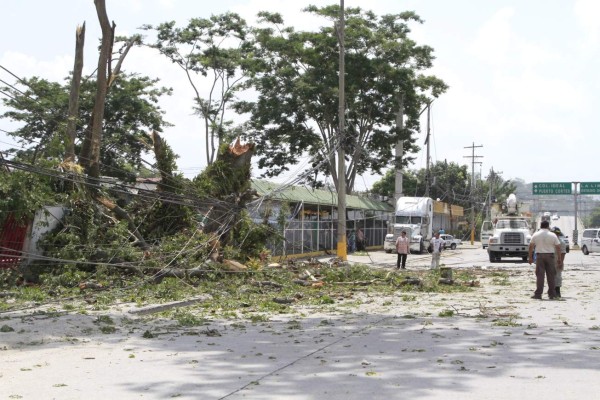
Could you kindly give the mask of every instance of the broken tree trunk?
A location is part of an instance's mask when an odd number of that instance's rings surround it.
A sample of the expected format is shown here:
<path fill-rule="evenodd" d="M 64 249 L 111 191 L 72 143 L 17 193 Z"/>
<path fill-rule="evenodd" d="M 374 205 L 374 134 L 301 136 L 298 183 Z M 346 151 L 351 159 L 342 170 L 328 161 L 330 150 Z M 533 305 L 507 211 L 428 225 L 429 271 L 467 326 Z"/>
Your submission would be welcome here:
<path fill-rule="evenodd" d="M 94 178 L 99 178 L 100 174 L 100 167 L 99 163 L 100 153 L 100 148 L 102 137 L 102 125 L 105 106 L 105 102 L 108 89 L 108 69 L 111 58 L 112 43 L 114 36 L 114 23 L 111 27 L 107 14 L 105 0 L 94 0 L 98 17 L 102 32 L 102 37 L 97 70 L 97 84 L 95 101 L 91 119 L 91 125 L 89 132 L 84 141 L 80 158 L 80 162 L 85 168 L 88 175 Z"/>
<path fill-rule="evenodd" d="M 128 224 L 128 228 L 131 233 L 137 240 L 139 245 L 142 249 L 146 250 L 150 248 L 149 246 L 139 232 L 134 222 L 128 213 L 116 204 L 111 200 L 105 197 L 100 196 L 96 196 L 96 200 L 107 208 L 120 220 L 125 220 Z"/>
<path fill-rule="evenodd" d="M 75 154 L 74 145 L 75 141 L 80 89 L 83 65 L 83 53 L 85 37 L 85 21 L 82 26 L 78 26 L 76 32 L 76 43 L 74 67 L 69 100 L 68 118 L 66 132 L 65 157 L 65 162 L 73 163 L 75 160 Z"/>

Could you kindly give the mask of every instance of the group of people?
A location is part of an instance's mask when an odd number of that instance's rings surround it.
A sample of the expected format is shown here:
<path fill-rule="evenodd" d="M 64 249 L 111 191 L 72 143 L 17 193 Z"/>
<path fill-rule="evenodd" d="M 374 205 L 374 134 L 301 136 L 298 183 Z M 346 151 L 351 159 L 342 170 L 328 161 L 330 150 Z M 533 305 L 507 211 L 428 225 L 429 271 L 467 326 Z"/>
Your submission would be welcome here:
<path fill-rule="evenodd" d="M 396 239 L 395 245 L 398 256 L 396 269 L 406 269 L 406 263 L 410 249 L 410 239 L 406 236 L 406 231 L 402 231 L 400 236 Z M 431 241 L 429 250 L 432 256 L 431 263 L 431 269 L 439 268 L 441 253 L 444 247 L 444 240 L 439 237 L 441 232 L 437 231 Z"/>
<path fill-rule="evenodd" d="M 350 231 L 347 237 L 348 247 L 347 251 L 350 253 L 357 251 L 366 251 L 366 239 L 364 233 L 360 227 L 356 232 L 354 230 Z"/>
<path fill-rule="evenodd" d="M 561 298 L 562 274 L 564 267 L 564 261 L 566 254 L 566 244 L 559 239 L 560 229 L 556 228 L 550 230 L 549 221 L 542 221 L 540 225 L 541 229 L 533 235 L 529 247 L 529 253 L 528 260 L 529 264 L 533 264 L 535 255 L 535 259 L 536 289 L 532 298 L 541 300 L 545 284 L 546 279 L 548 283 L 548 298 L 555 299 Z M 406 231 L 402 231 L 395 243 L 397 254 L 397 269 L 406 269 L 406 263 L 410 249 L 410 240 L 407 236 Z M 431 269 L 439 268 L 440 262 L 440 257 L 444 247 L 444 240 L 440 238 L 440 232 L 437 231 L 431 241 L 429 250 L 432 256 L 431 263 Z"/>
<path fill-rule="evenodd" d="M 550 299 L 556 299 L 561 298 L 562 272 L 564 268 L 564 260 L 566 253 L 566 244 L 559 239 L 560 231 L 557 227 L 551 231 L 549 225 L 549 221 L 543 220 L 540 226 L 541 229 L 532 236 L 529 248 L 529 255 L 528 260 L 529 264 L 533 264 L 535 255 L 535 259 L 536 289 L 532 298 L 541 300 L 545 284 L 546 279 L 548 283 L 548 289 L 547 294 Z"/>

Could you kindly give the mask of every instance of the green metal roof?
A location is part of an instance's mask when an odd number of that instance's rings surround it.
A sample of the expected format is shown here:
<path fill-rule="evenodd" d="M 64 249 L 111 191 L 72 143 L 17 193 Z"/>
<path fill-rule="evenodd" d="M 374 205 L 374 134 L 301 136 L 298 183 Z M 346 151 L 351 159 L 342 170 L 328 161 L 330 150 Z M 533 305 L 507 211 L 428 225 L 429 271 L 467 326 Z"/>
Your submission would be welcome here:
<path fill-rule="evenodd" d="M 337 192 L 323 189 L 315 189 L 298 186 L 287 187 L 283 185 L 263 180 L 252 180 L 252 187 L 259 195 L 283 201 L 298 202 L 303 202 L 307 204 L 337 206 L 338 203 Z M 353 195 L 346 195 L 346 207 L 352 209 L 362 209 L 369 210 L 393 212 L 394 208 L 390 204 L 365 197 Z"/>

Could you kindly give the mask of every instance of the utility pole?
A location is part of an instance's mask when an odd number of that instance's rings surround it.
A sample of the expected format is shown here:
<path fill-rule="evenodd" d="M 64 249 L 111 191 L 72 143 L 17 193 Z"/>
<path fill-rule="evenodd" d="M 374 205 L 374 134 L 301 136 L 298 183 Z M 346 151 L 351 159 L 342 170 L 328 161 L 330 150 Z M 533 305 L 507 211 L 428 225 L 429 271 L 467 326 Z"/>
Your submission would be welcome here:
<path fill-rule="evenodd" d="M 491 168 L 490 173 L 489 191 L 488 204 L 488 220 L 491 221 L 492 219 L 491 213 L 492 207 L 493 185 L 495 180 L 493 168 Z"/>
<path fill-rule="evenodd" d="M 347 259 L 346 217 L 346 192 L 345 169 L 345 150 L 343 145 L 345 132 L 345 47 L 344 39 L 345 31 L 345 21 L 344 0 L 340 0 L 339 21 L 338 27 L 339 55 L 339 100 L 338 117 L 339 121 L 338 136 L 338 206 L 337 256 L 345 262 Z"/>
<path fill-rule="evenodd" d="M 403 178 L 402 169 L 403 147 L 403 140 L 397 140 L 395 148 L 395 157 L 397 162 L 395 170 L 395 184 L 394 209 L 403 193 Z M 404 103 L 403 105 L 404 96 L 402 92 L 397 93 L 398 108 L 398 112 L 396 116 L 396 127 L 398 133 L 402 132 L 403 128 L 403 123 Z"/>
<path fill-rule="evenodd" d="M 490 171 L 489 182 L 489 189 L 488 210 L 488 214 L 489 218 L 488 218 L 491 222 L 492 218 L 492 211 L 493 195 L 494 185 L 497 179 L 497 174 L 502 174 L 502 172 L 495 172 L 492 167 Z"/>
<path fill-rule="evenodd" d="M 476 146 L 473 141 L 472 146 L 468 146 L 463 148 L 472 148 L 472 156 L 463 156 L 466 158 L 471 158 L 472 165 L 471 188 L 471 237 L 470 241 L 472 246 L 474 244 L 475 232 L 475 201 L 474 197 L 475 193 L 474 194 L 475 182 L 475 163 L 477 158 L 481 158 L 484 156 L 475 156 L 475 148 L 480 148 L 484 146 L 478 145 Z"/>
<path fill-rule="evenodd" d="M 574 251 L 579 249 L 578 240 L 578 185 L 580 182 L 576 181 L 578 182 L 573 182 L 574 186 L 574 219 L 575 221 L 573 235 L 572 237 L 573 241 L 573 247 Z"/>
<path fill-rule="evenodd" d="M 426 180 L 425 197 L 430 197 L 430 111 L 431 101 L 427 106 L 427 129 L 426 142 L 425 140 L 426 146 L 426 175 L 425 173 Z"/>

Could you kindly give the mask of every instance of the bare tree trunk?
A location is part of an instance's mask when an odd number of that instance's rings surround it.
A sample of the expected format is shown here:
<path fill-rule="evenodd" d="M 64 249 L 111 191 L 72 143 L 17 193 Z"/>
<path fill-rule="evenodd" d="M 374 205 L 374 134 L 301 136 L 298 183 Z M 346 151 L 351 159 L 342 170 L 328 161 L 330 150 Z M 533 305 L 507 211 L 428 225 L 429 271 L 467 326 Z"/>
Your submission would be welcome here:
<path fill-rule="evenodd" d="M 87 170 L 89 170 L 90 162 L 92 158 L 92 129 L 95 124 L 96 114 L 96 107 L 92 112 L 80 153 L 79 163 Z M 118 77 L 123 62 L 129 51 L 134 44 L 140 40 L 139 34 L 137 36 L 130 37 L 130 39 L 120 56 L 115 67 L 111 72 L 107 80 L 105 80 L 106 91 L 104 97 L 105 100 L 108 92 Z M 112 59 L 111 60 L 113 46 L 112 42 L 114 39 L 115 24 L 113 23 L 112 28 L 110 50 L 107 65 L 111 65 Z M 102 124 L 103 114 L 99 123 Z M 106 71 L 110 71 L 110 67 L 107 67 Z M 99 148 L 98 150 L 98 160 L 99 158 Z"/>
<path fill-rule="evenodd" d="M 95 102 L 90 124 L 91 126 L 86 135 L 80 156 L 80 162 L 85 168 L 89 176 L 98 178 L 100 174 L 99 158 L 100 154 L 100 147 L 102 136 L 102 125 L 105 106 L 106 95 L 108 90 L 108 68 L 111 57 L 112 43 L 114 36 L 114 23 L 111 27 L 107 14 L 105 0 L 94 0 L 98 17 L 102 32 L 102 38 L 98 62 L 97 75 L 97 88 Z"/>
<path fill-rule="evenodd" d="M 76 44 L 74 68 L 69 101 L 68 120 L 66 131 L 66 141 L 65 162 L 75 162 L 75 157 L 74 146 L 76 135 L 76 129 L 78 109 L 80 89 L 83 65 L 83 53 L 85 37 L 85 21 L 82 26 L 78 26 L 76 32 Z"/>

